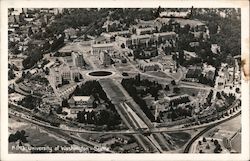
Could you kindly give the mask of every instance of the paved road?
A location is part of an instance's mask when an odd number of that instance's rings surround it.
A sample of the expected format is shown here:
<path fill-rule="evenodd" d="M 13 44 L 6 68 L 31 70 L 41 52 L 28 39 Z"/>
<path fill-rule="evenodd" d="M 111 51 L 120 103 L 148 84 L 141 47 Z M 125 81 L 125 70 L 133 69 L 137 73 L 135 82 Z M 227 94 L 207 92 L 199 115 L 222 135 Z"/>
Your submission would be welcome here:
<path fill-rule="evenodd" d="M 57 130 L 61 132 L 71 132 L 69 131 L 65 131 L 60 128 L 58 128 L 54 126 L 52 126 L 43 122 L 39 121 L 36 119 L 32 117 L 25 115 L 15 112 L 16 113 L 9 112 L 9 114 L 13 117 L 14 117 L 25 120 L 25 121 L 29 122 L 38 126 L 44 127 L 51 130 Z M 92 147 L 101 147 L 100 145 L 90 141 L 82 138 L 78 138 L 79 141 L 80 139 L 82 143 L 83 142 L 87 145 L 91 146 Z M 69 137 L 74 138 L 72 139 L 76 139 L 76 137 L 74 136 L 69 135 Z"/>
<path fill-rule="evenodd" d="M 224 120 L 213 125 L 211 125 L 207 127 L 203 130 L 200 132 L 189 141 L 184 150 L 184 153 L 189 153 L 190 148 L 195 141 L 204 134 L 208 131 L 216 126 L 218 126 L 218 125 L 234 118 L 240 115 L 242 113 L 240 112 L 235 115 Z"/>
<path fill-rule="evenodd" d="M 126 125 L 129 125 L 130 129 L 129 130 L 111 131 L 100 131 L 88 130 L 81 128 L 69 128 L 71 127 L 65 128 L 59 128 L 62 130 L 72 132 L 81 133 L 98 134 L 102 133 L 111 134 L 136 134 L 140 133 L 137 129 L 133 129 L 131 125 L 136 124 L 140 122 L 144 125 L 140 127 L 146 129 L 145 126 L 147 126 L 150 128 L 150 132 L 152 133 L 171 132 L 183 131 L 197 129 L 203 128 L 208 126 L 213 125 L 226 119 L 233 116 L 240 112 L 240 108 L 238 112 L 232 114 L 225 118 L 218 120 L 205 124 L 192 126 L 184 128 L 178 127 L 164 127 L 154 128 L 147 116 L 142 112 L 136 110 L 139 109 L 138 105 L 134 104 L 130 101 L 131 99 L 124 100 L 124 97 L 120 97 L 120 101 L 119 99 L 117 103 L 115 103 L 118 107 L 118 112 L 123 120 L 124 120 Z M 19 110 L 17 111 L 21 112 L 26 115 L 32 117 L 32 111 L 28 109 L 16 104 L 12 102 L 9 102 L 9 108 L 13 110 L 14 111 L 16 111 L 16 109 L 22 109 L 21 111 Z M 129 121 L 129 122 L 126 120 L 134 120 L 134 116 L 133 118 L 127 113 L 132 113 L 128 111 L 133 111 L 133 115 L 136 115 L 137 120 L 141 118 L 145 118 L 139 121 L 133 122 Z M 228 114 L 230 111 L 234 106 L 236 106 L 238 101 L 235 101 L 227 110 Z M 122 111 L 121 109 L 126 109 L 129 107 L 130 109 L 125 111 L 125 110 Z M 57 127 L 51 126 L 49 127 L 51 128 L 55 128 Z M 222 111 L 219 115 L 226 112 Z M 129 115 L 129 118 L 125 118 L 123 117 L 128 117 Z M 202 119 L 205 120 L 209 118 L 207 118 Z M 64 123 L 67 124 L 67 122 Z"/>
<path fill-rule="evenodd" d="M 149 131 L 154 129 L 154 127 L 150 120 L 149 120 L 145 114 L 129 95 L 119 82 L 114 81 L 116 80 L 108 79 L 103 80 L 105 79 L 99 81 L 104 90 L 107 94 L 109 98 L 114 104 L 118 112 L 125 123 L 129 128 L 131 130 L 138 131 L 136 130 L 141 129 L 143 128 Z M 144 140 L 140 140 L 139 142 L 145 142 L 145 139 L 154 150 L 157 149 L 158 152 L 163 152 L 167 150 L 170 150 L 170 146 L 163 136 L 159 133 L 157 133 L 152 135 L 146 136 L 145 135 Z M 146 145 L 142 145 L 143 148 Z"/>

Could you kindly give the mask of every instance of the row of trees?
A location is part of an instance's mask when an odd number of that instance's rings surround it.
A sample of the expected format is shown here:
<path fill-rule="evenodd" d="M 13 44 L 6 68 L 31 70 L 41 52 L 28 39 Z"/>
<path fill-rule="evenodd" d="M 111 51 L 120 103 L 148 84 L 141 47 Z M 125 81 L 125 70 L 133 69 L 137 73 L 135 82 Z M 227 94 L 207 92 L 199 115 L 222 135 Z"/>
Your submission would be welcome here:
<path fill-rule="evenodd" d="M 21 141 L 19 142 L 27 143 L 28 142 L 26 137 L 28 136 L 24 135 L 27 133 L 23 130 L 19 131 L 15 131 L 17 132 L 14 134 L 10 134 L 9 137 L 8 141 L 11 142 L 15 142 L 19 140 Z"/>
<path fill-rule="evenodd" d="M 95 81 L 88 81 L 84 84 L 80 85 L 82 86 L 77 86 L 75 90 L 72 95 L 79 96 L 85 96 L 90 95 L 94 96 L 94 98 L 100 102 L 100 98 L 101 99 L 107 102 L 110 100 L 108 99 L 106 94 L 102 88 L 99 82 L 94 80 Z"/>
<path fill-rule="evenodd" d="M 105 110 L 93 111 L 89 112 L 84 110 L 84 111 L 79 112 L 77 115 L 77 121 L 81 123 L 94 124 L 100 126 L 107 125 L 107 128 L 111 130 L 112 127 L 120 124 L 121 122 L 121 120 L 118 114 L 115 112 L 108 109 L 103 109 Z"/>
<path fill-rule="evenodd" d="M 22 99 L 22 100 L 18 102 L 18 105 L 20 105 L 31 110 L 36 109 L 41 104 L 42 100 L 41 98 L 34 97 L 30 95 L 26 96 Z"/>
<path fill-rule="evenodd" d="M 139 75 L 135 78 L 133 78 L 123 79 L 121 83 L 126 90 L 134 100 L 140 107 L 142 110 L 151 121 L 155 121 L 155 119 L 149 108 L 146 103 L 140 95 L 144 95 L 144 92 L 148 92 L 152 94 L 153 97 L 155 97 L 155 99 L 158 99 L 158 90 L 163 88 L 156 82 L 149 82 L 151 81 L 144 79 L 146 80 L 140 80 L 140 76 Z M 138 91 L 136 87 L 136 86 L 140 86 L 139 85 L 147 87 L 147 90 L 139 92 Z"/>
<path fill-rule="evenodd" d="M 121 8 L 117 8 L 115 9 L 111 9 L 110 18 L 112 20 L 121 20 L 121 23 L 123 23 L 127 25 L 128 26 L 132 24 L 136 24 L 136 19 L 141 19 L 146 21 L 155 19 L 155 9 L 151 8 L 142 8 L 144 9 L 138 8 L 127 8 L 123 9 Z"/>
<path fill-rule="evenodd" d="M 209 107 L 212 103 L 211 102 L 213 95 L 213 90 L 210 90 L 210 91 L 206 99 L 206 103 Z"/>
<path fill-rule="evenodd" d="M 223 91 L 222 90 L 221 94 L 226 100 L 226 104 L 230 105 L 234 102 L 236 98 L 234 94 L 231 93 L 227 94 Z"/>
<path fill-rule="evenodd" d="M 217 139 L 213 140 L 212 138 L 211 141 L 212 142 L 213 142 L 215 146 L 214 151 L 214 153 L 221 153 L 222 149 L 220 144 Z M 208 144 L 206 145 L 206 149 L 210 149 L 209 143 L 207 141 L 205 137 L 203 137 L 202 141 L 198 141 L 198 145 L 200 145 L 200 146 L 204 143 Z M 199 153 L 203 153 L 202 149 L 201 151 L 200 149 Z"/>
<path fill-rule="evenodd" d="M 185 118 L 189 116 L 190 118 L 192 113 L 192 108 L 185 108 L 187 107 L 183 108 L 181 108 L 173 109 L 171 106 L 170 110 L 167 115 L 167 118 L 171 119 L 173 121 L 180 119 L 184 117 Z M 160 118 L 163 117 L 164 114 L 162 114 L 161 113 Z"/>
<path fill-rule="evenodd" d="M 121 123 L 121 119 L 116 110 L 114 104 L 108 99 L 106 94 L 98 81 L 89 81 L 79 87 L 78 85 L 72 95 L 79 96 L 84 96 L 88 95 L 88 96 L 92 95 L 94 98 L 94 100 L 92 104 L 93 108 L 99 107 L 97 106 L 101 104 L 106 107 L 105 109 L 96 111 L 94 110 L 90 112 L 84 110 L 84 111 L 78 113 L 77 116 L 77 121 L 81 123 L 85 123 L 99 125 L 107 125 L 107 128 L 110 129 L 117 125 Z M 65 100 L 64 103 L 65 105 Z"/>
<path fill-rule="evenodd" d="M 171 101 L 170 100 L 170 105 L 171 107 L 176 106 L 178 106 L 180 104 L 190 102 L 190 99 L 187 97 L 182 97 L 175 99 Z"/>

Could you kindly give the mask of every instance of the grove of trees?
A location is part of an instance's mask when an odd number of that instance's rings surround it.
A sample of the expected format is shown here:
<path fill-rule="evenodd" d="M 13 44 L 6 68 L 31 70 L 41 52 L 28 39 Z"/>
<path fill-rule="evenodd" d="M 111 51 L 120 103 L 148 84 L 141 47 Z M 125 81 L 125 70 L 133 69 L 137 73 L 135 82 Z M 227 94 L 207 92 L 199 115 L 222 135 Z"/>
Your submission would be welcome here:
<path fill-rule="evenodd" d="M 18 102 L 18 105 L 20 105 L 31 110 L 36 109 L 41 104 L 42 100 L 41 98 L 34 97 L 30 95 L 26 96 L 22 99 L 22 100 Z"/>
<path fill-rule="evenodd" d="M 15 131 L 17 132 L 14 134 L 10 134 L 9 137 L 8 141 L 11 142 L 15 142 L 19 140 L 23 143 L 27 143 L 28 142 L 26 138 L 28 136 L 24 135 L 27 133 L 23 130 L 19 131 Z"/>
<path fill-rule="evenodd" d="M 142 110 L 151 121 L 155 121 L 155 119 L 149 108 L 146 103 L 145 100 L 143 100 L 142 96 L 144 96 L 149 93 L 150 94 L 157 100 L 158 98 L 158 91 L 163 89 L 161 84 L 160 86 L 160 84 L 156 82 L 152 82 L 146 79 L 141 80 L 140 77 L 140 75 L 138 75 L 134 78 L 123 79 L 121 83 L 123 86 L 134 100 L 140 107 Z M 140 91 L 135 87 L 139 87 L 137 86 L 141 86 L 145 87 L 145 90 L 140 90 Z"/>

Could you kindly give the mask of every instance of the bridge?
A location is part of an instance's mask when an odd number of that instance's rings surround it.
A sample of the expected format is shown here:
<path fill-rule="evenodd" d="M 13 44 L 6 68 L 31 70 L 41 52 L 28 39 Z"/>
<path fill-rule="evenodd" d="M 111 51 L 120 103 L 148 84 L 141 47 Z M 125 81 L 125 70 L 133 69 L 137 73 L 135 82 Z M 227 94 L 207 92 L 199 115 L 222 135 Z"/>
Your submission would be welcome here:
<path fill-rule="evenodd" d="M 129 129 L 129 130 L 134 131 L 141 132 L 133 135 L 136 139 L 137 139 L 138 143 L 142 146 L 145 151 L 150 152 L 158 152 L 162 153 L 165 151 L 174 150 L 173 145 L 170 145 L 168 141 L 166 139 L 171 140 L 170 136 L 166 138 L 160 133 L 152 133 L 149 131 L 154 130 L 154 126 L 137 104 L 134 101 L 120 83 L 115 80 L 109 78 L 105 79 L 102 79 L 99 81 L 104 90 L 109 98 L 115 106 L 116 109 L 118 113 L 126 125 Z"/>

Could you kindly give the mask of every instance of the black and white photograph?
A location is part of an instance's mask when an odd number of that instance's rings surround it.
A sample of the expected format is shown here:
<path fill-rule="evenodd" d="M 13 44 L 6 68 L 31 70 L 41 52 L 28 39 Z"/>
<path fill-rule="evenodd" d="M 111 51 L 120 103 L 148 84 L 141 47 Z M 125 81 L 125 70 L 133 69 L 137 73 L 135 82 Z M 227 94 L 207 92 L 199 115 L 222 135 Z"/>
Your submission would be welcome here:
<path fill-rule="evenodd" d="M 7 132 L 7 143 L 5 147 L 8 154 L 107 154 L 193 154 L 229 155 L 241 154 L 245 144 L 249 144 L 249 140 L 242 139 L 243 124 L 242 111 L 249 111 L 249 107 L 242 107 L 242 94 L 244 90 L 242 84 L 244 73 L 242 69 L 242 39 L 242 7 L 197 7 L 190 3 L 188 7 L 169 7 L 160 4 L 153 7 L 122 7 L 38 7 L 7 7 L 7 14 L 7 69 L 8 80 L 5 85 L 8 91 L 6 97 L 7 129 L 0 129 Z M 245 123 L 249 126 L 248 119 Z"/>

